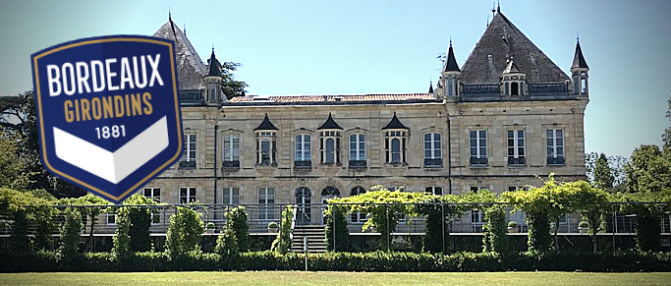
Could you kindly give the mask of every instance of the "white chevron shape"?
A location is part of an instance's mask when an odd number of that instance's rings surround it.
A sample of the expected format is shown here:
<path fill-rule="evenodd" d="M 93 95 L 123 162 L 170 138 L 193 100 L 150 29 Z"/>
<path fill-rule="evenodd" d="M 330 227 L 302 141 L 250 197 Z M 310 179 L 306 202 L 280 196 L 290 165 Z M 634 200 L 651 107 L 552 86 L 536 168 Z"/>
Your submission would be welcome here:
<path fill-rule="evenodd" d="M 167 121 L 165 116 L 114 152 L 108 151 L 60 129 L 53 127 L 56 155 L 61 159 L 108 181 L 115 184 L 121 181 L 148 161 L 168 147 L 169 143 Z"/>

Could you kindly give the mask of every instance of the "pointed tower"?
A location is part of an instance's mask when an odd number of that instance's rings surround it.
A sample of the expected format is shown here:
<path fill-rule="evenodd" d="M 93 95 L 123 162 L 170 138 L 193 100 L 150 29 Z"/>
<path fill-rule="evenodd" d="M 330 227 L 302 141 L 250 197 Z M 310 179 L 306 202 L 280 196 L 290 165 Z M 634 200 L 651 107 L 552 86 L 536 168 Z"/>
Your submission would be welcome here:
<path fill-rule="evenodd" d="M 203 77 L 206 87 L 206 99 L 209 104 L 217 104 L 221 102 L 226 100 L 225 96 L 221 96 L 221 74 L 222 76 L 221 70 L 222 68 L 220 63 L 217 59 L 213 47 L 212 52 L 210 57 L 208 60 L 208 74 Z"/>
<path fill-rule="evenodd" d="M 454 97 L 459 95 L 459 82 L 461 71 L 454 55 L 451 39 L 448 51 L 447 59 L 441 73 L 440 86 L 442 86 L 442 90 L 439 94 L 446 97 Z"/>
<path fill-rule="evenodd" d="M 432 94 L 434 93 L 433 84 L 432 86 L 432 81 L 430 81 L 430 85 L 428 91 L 428 93 Z"/>
<path fill-rule="evenodd" d="M 578 38 L 577 41 L 574 58 L 571 68 L 572 77 L 573 83 L 573 94 L 581 94 L 588 95 L 588 74 L 589 68 L 584 58 L 579 40 Z"/>

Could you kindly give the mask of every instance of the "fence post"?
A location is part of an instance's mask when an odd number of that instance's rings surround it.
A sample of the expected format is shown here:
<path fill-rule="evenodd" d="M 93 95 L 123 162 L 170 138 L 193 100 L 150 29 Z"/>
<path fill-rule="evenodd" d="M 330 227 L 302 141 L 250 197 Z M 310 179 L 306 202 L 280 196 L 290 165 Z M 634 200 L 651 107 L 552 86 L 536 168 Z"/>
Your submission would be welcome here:
<path fill-rule="evenodd" d="M 385 203 L 385 210 L 387 227 L 386 231 L 387 239 L 387 247 L 386 251 L 390 251 L 391 250 L 390 235 L 391 230 L 390 227 L 389 208 L 389 207 L 388 203 Z"/>
<path fill-rule="evenodd" d="M 615 234 L 617 230 L 617 214 L 615 211 L 615 207 L 613 204 L 613 223 L 612 230 L 613 248 L 613 252 L 616 252 L 616 238 Z"/>
<path fill-rule="evenodd" d="M 303 238 L 303 244 L 305 267 L 305 271 L 308 271 L 308 238 L 309 237 L 305 236 Z"/>
<path fill-rule="evenodd" d="M 331 217 L 333 222 L 333 230 L 332 228 L 333 236 L 333 250 L 335 253 L 336 249 L 336 224 L 335 213 L 337 210 L 337 208 L 336 207 L 332 207 Z"/>
<path fill-rule="evenodd" d="M 282 204 L 279 205 L 280 209 L 280 211 L 279 222 L 280 220 L 278 232 L 279 238 L 279 247 L 278 249 L 282 250 L 282 244 L 283 240 L 282 231 L 283 216 L 282 211 L 283 213 L 284 205 Z"/>

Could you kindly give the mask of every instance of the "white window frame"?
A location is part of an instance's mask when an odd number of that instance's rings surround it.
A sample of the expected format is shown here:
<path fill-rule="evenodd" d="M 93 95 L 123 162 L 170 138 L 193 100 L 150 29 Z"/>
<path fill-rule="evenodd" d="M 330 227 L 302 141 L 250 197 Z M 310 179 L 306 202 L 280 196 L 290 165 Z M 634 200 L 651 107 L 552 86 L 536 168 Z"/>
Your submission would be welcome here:
<path fill-rule="evenodd" d="M 439 186 L 429 186 L 431 187 L 426 187 L 425 190 L 426 193 L 429 193 L 433 195 L 437 195 L 442 196 L 443 194 L 443 188 Z M 440 189 L 440 194 L 436 194 L 436 190 L 437 190 Z"/>
<path fill-rule="evenodd" d="M 475 158 L 488 158 L 487 141 L 487 131 L 483 129 L 476 129 L 474 130 L 470 130 L 469 133 L 469 149 L 470 157 L 474 157 L 473 150 L 472 151 L 473 145 L 472 146 L 473 141 L 472 132 L 475 132 L 476 138 L 475 136 L 476 150 Z M 483 147 L 481 143 L 481 139 L 484 139 L 484 153 L 483 155 L 482 152 Z M 481 135 L 484 134 L 484 137 Z"/>
<path fill-rule="evenodd" d="M 106 225 L 117 225 L 117 217 L 116 213 L 108 213 L 110 212 L 106 213 Z M 111 220 L 113 222 L 110 222 L 110 218 Z"/>
<path fill-rule="evenodd" d="M 275 206 L 275 189 L 272 187 L 262 187 L 257 189 L 259 209 L 258 218 L 260 220 L 264 220 L 266 221 L 275 219 L 274 204 Z M 270 199 L 272 193 L 272 203 Z"/>
<path fill-rule="evenodd" d="M 229 162 L 240 161 L 240 134 L 225 134 L 223 141 L 223 162 Z M 237 140 L 237 146 L 235 145 Z"/>
<path fill-rule="evenodd" d="M 385 163 L 392 164 L 402 164 L 406 163 L 406 154 L 407 134 L 408 134 L 407 130 L 386 130 L 385 133 L 385 146 L 387 154 L 387 162 Z M 394 139 L 399 139 L 399 149 L 398 153 L 399 157 L 399 161 L 395 162 L 393 159 L 395 153 L 393 149 L 392 143 Z"/>
<path fill-rule="evenodd" d="M 324 130 L 320 131 L 321 139 L 321 154 L 322 164 L 335 164 L 340 163 L 340 143 L 341 131 L 337 130 Z M 333 140 L 333 149 L 329 150 L 327 147 L 327 142 L 329 139 Z M 333 161 L 331 162 L 328 161 L 328 154 L 332 152 L 333 157 Z"/>
<path fill-rule="evenodd" d="M 223 205 L 226 205 L 235 206 L 240 204 L 240 189 L 237 187 L 225 187 L 223 188 L 222 189 L 222 201 Z M 237 202 L 236 200 L 237 197 Z"/>
<path fill-rule="evenodd" d="M 431 133 L 424 133 L 424 153 L 425 159 L 442 159 L 442 133 L 433 132 Z M 431 144 L 430 145 L 428 150 L 426 147 L 427 143 Z M 429 141 L 427 142 L 427 135 L 429 135 Z M 438 145 L 438 149 L 436 149 L 436 144 Z M 429 157 L 427 155 L 427 150 L 428 152 Z M 436 141 L 436 136 L 438 137 Z"/>
<path fill-rule="evenodd" d="M 145 187 L 147 188 L 143 188 L 143 195 L 148 198 L 149 198 L 158 203 L 162 202 L 161 201 L 161 188 L 157 188 Z M 149 191 L 149 196 L 147 195 L 147 191 Z M 156 194 L 156 191 L 158 191 L 158 194 Z"/>
<path fill-rule="evenodd" d="M 357 133 L 353 134 L 350 134 L 350 145 L 349 155 L 350 153 L 349 160 L 352 161 L 366 161 L 366 135 L 362 133 Z"/>
<path fill-rule="evenodd" d="M 550 141 L 549 143 L 551 142 L 552 144 L 547 146 L 547 148 L 552 148 L 552 154 L 547 153 L 547 157 L 554 158 L 566 157 L 565 156 L 566 152 L 565 135 L 564 129 L 547 129 L 546 132 L 546 137 L 548 136 L 548 131 L 550 131 L 552 135 L 552 138 L 546 138 L 546 141 Z M 558 147 L 557 142 L 561 140 L 562 146 L 561 144 L 562 152 L 561 156 L 560 156 L 557 151 Z M 557 131 L 561 131 L 561 139 L 559 140 L 558 141 Z"/>
<path fill-rule="evenodd" d="M 366 213 L 362 213 L 357 211 L 358 212 L 352 212 L 350 215 L 350 222 L 354 224 L 361 224 L 366 222 L 367 220 Z M 354 186 L 356 187 L 352 188 L 351 193 L 350 193 L 352 196 L 366 193 L 366 189 L 360 186 Z M 356 192 L 354 191 L 357 190 Z"/>
<path fill-rule="evenodd" d="M 295 136 L 294 150 L 295 148 L 294 157 L 294 161 L 298 161 L 303 162 L 308 161 L 312 161 L 311 154 L 312 149 L 311 142 L 312 137 L 308 134 L 299 134 Z"/>
<path fill-rule="evenodd" d="M 197 188 L 193 187 L 180 187 L 179 190 L 179 204 L 186 204 L 190 203 L 198 201 L 197 200 Z M 182 190 L 186 190 L 186 195 L 184 198 L 182 195 Z M 182 202 L 183 197 L 185 202 Z M 193 196 L 193 200 L 191 200 L 192 198 Z"/>
<path fill-rule="evenodd" d="M 197 135 L 195 134 L 185 134 L 184 137 L 184 152 L 182 156 L 181 161 L 186 162 L 196 161 L 197 155 Z M 193 150 L 191 144 L 191 143 L 193 143 Z M 191 155 L 192 151 L 193 153 L 193 158 Z"/>
<path fill-rule="evenodd" d="M 268 141 L 269 147 L 269 152 L 268 157 L 269 155 L 268 165 L 272 165 L 276 163 L 275 157 L 276 149 L 276 131 L 256 131 L 257 143 L 257 164 L 261 165 L 266 163 L 263 163 L 263 143 Z"/>

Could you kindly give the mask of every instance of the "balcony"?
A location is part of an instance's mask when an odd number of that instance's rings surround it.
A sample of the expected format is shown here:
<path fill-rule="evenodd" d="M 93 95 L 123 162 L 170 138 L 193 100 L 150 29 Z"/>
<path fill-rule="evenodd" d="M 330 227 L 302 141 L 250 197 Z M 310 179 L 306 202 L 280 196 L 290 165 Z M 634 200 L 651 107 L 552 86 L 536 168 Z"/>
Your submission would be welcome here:
<path fill-rule="evenodd" d="M 547 157 L 547 165 L 565 166 L 565 157 L 561 156 L 563 157 Z"/>
<path fill-rule="evenodd" d="M 486 157 L 479 157 L 481 158 L 474 157 L 470 157 L 470 164 L 471 166 L 480 167 L 486 167 L 488 164 L 488 158 Z"/>
<path fill-rule="evenodd" d="M 508 165 L 511 166 L 522 166 L 526 165 L 526 158 L 522 157 L 516 158 L 512 157 L 508 157 Z"/>
<path fill-rule="evenodd" d="M 231 170 L 240 169 L 240 161 L 236 161 L 238 160 L 234 161 L 223 161 L 223 165 L 222 168 L 226 170 Z"/>
<path fill-rule="evenodd" d="M 349 168 L 352 169 L 360 169 L 367 168 L 367 164 L 366 160 L 350 160 L 349 163 Z"/>
<path fill-rule="evenodd" d="M 297 169 L 310 169 L 312 168 L 311 161 L 294 161 L 294 168 Z"/>
<path fill-rule="evenodd" d="M 430 159 L 426 159 L 425 157 L 424 162 L 424 167 L 427 168 L 442 168 L 443 166 L 442 158 Z"/>
<path fill-rule="evenodd" d="M 195 169 L 196 167 L 196 161 L 180 161 L 179 165 L 179 169 L 187 170 L 190 169 Z"/>

